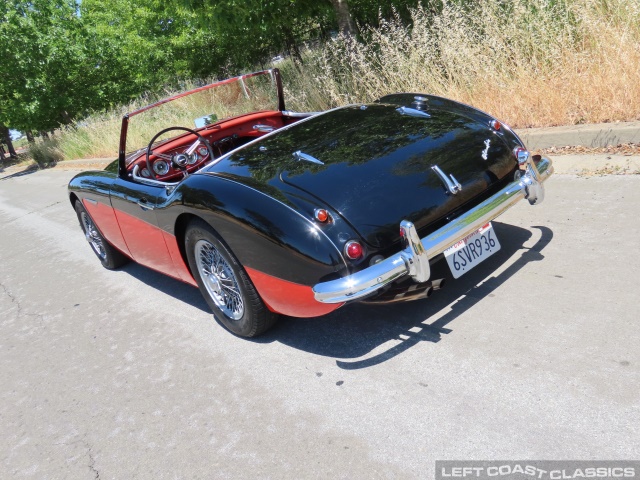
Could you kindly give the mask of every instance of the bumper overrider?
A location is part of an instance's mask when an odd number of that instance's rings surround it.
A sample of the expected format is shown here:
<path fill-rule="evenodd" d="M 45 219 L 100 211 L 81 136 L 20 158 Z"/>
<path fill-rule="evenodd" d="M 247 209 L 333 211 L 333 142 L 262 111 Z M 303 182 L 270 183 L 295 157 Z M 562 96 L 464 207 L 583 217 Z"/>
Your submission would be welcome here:
<path fill-rule="evenodd" d="M 525 171 L 521 177 L 469 211 L 422 239 L 420 239 L 412 222 L 404 220 L 400 223 L 401 236 L 405 243 L 405 249 L 365 269 L 343 278 L 316 284 L 313 288 L 315 299 L 322 303 L 341 303 L 365 297 L 379 290 L 389 284 L 407 275 L 411 276 L 413 280 L 420 283 L 429 281 L 430 275 L 429 260 L 442 253 L 448 248 L 497 217 L 522 199 L 527 199 L 531 205 L 540 204 L 544 198 L 543 182 L 553 173 L 553 167 L 550 159 L 543 157 L 536 162 L 527 154 L 518 158 Z"/>

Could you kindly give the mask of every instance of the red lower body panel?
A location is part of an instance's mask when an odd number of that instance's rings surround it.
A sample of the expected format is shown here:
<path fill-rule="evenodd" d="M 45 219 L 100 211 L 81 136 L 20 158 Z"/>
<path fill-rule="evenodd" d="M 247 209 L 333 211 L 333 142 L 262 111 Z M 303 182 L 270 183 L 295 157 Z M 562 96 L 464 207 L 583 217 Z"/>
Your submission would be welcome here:
<path fill-rule="evenodd" d="M 182 258 L 176 237 L 142 220 L 100 203 L 94 205 L 89 202 L 84 202 L 85 206 L 105 237 L 115 246 L 132 257 L 136 262 L 197 287 L 197 284 Z M 244 267 L 267 307 L 274 312 L 295 317 L 306 318 L 326 315 L 344 304 L 324 304 L 316 301 L 311 287 L 287 281 L 250 268 Z M 126 243 L 120 230 L 125 233 Z"/>
<path fill-rule="evenodd" d="M 145 222 L 118 209 L 114 209 L 119 226 L 123 233 L 131 255 L 136 262 L 155 270 L 195 286 L 197 285 L 181 256 L 175 236 L 168 233 L 155 226 Z"/>
<path fill-rule="evenodd" d="M 131 254 L 121 232 L 119 225 L 112 207 L 101 202 L 94 203 L 83 199 L 83 205 L 104 237 L 108 240 L 109 243 L 122 252 L 131 257 Z"/>
<path fill-rule="evenodd" d="M 328 314 L 344 304 L 325 304 L 316 301 L 311 287 L 294 283 L 274 277 L 248 267 L 244 267 L 263 300 L 270 310 L 282 314 L 295 317 L 306 318 L 319 316 Z"/>
<path fill-rule="evenodd" d="M 175 271 L 184 282 L 192 285 L 198 287 L 197 283 L 191 274 L 189 269 L 184 262 L 175 236 L 163 231 L 164 240 L 167 247 L 175 268 Z"/>

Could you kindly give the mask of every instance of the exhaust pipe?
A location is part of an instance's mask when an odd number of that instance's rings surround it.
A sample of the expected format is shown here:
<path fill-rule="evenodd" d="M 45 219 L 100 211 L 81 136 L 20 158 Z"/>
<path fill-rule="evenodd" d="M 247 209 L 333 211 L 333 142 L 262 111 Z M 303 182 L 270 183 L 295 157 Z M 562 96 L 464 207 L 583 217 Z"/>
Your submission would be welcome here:
<path fill-rule="evenodd" d="M 442 288 L 443 288 L 446 279 L 442 278 L 422 283 L 414 283 L 408 287 L 405 285 L 396 286 L 388 290 L 381 295 L 370 299 L 364 300 L 365 303 L 380 304 L 386 304 L 403 302 L 424 299 L 430 297 L 433 292 Z"/>

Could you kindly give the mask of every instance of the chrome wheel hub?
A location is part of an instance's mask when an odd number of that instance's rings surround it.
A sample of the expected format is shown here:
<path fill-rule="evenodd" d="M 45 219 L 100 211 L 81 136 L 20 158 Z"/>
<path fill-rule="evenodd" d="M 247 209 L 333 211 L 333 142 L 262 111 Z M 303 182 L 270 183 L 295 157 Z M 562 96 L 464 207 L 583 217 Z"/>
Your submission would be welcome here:
<path fill-rule="evenodd" d="M 223 313 L 227 317 L 233 320 L 239 320 L 244 315 L 244 304 L 243 300 L 236 277 L 227 261 L 223 258 L 219 251 L 213 244 L 206 240 L 199 240 L 195 246 L 195 256 L 198 270 L 201 278 L 208 293 L 215 304 Z"/>
<path fill-rule="evenodd" d="M 220 295 L 223 293 L 220 279 L 219 279 L 215 273 L 211 273 L 206 279 L 209 284 L 210 287 L 215 294 Z"/>

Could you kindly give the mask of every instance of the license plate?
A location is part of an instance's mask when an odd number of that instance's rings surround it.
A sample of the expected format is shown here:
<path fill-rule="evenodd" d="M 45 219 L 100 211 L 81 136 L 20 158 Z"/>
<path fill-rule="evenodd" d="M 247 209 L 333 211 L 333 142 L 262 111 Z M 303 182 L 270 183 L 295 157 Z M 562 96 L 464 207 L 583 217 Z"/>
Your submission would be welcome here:
<path fill-rule="evenodd" d="M 490 222 L 455 244 L 444 251 L 444 254 L 454 278 L 458 278 L 476 266 L 501 248 L 500 244 Z"/>

